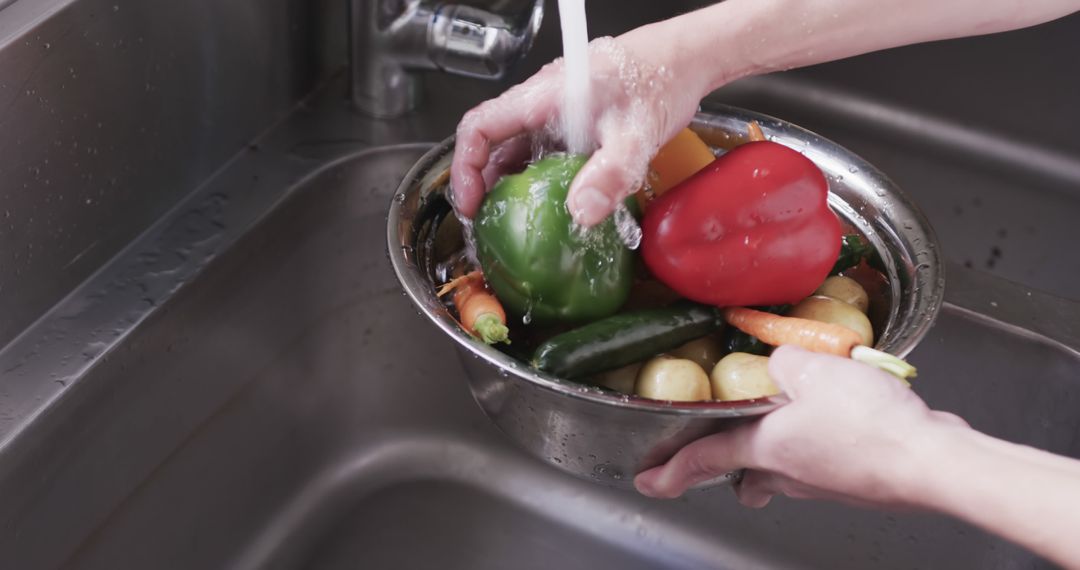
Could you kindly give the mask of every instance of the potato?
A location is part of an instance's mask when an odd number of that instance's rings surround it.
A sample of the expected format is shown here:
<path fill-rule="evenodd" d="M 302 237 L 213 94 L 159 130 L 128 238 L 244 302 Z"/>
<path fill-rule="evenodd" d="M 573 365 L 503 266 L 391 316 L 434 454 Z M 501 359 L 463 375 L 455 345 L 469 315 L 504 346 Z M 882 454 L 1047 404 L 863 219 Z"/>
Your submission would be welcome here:
<path fill-rule="evenodd" d="M 707 372 L 712 370 L 722 355 L 720 345 L 717 339 L 711 336 L 708 336 L 693 340 L 668 353 L 670 355 L 674 357 L 690 360 L 696 363 L 700 366 Z"/>
<path fill-rule="evenodd" d="M 825 296 L 816 295 L 806 298 L 792 308 L 786 315 L 789 316 L 842 325 L 856 332 L 861 338 L 861 344 L 869 347 L 873 347 L 873 331 L 872 326 L 867 316 L 853 305 Z"/>
<path fill-rule="evenodd" d="M 780 392 L 768 374 L 768 357 L 738 352 L 727 355 L 719 361 L 710 374 L 711 386 L 714 399 L 727 401 L 751 399 L 774 395 Z"/>
<path fill-rule="evenodd" d="M 826 279 L 822 285 L 815 291 L 814 295 L 826 296 L 849 304 L 854 306 L 865 314 L 868 310 L 869 304 L 869 298 L 867 293 L 861 285 L 852 278 L 840 276 L 833 276 Z"/>
<path fill-rule="evenodd" d="M 628 395 L 633 394 L 636 381 L 639 372 L 643 364 L 639 362 L 613 370 L 599 374 L 596 379 L 597 384 L 606 388 Z"/>
<path fill-rule="evenodd" d="M 635 386 L 635 393 L 640 396 L 658 400 L 683 401 L 699 401 L 711 399 L 711 390 L 708 376 L 698 364 L 690 360 L 661 355 L 647 361 L 639 372 Z"/>

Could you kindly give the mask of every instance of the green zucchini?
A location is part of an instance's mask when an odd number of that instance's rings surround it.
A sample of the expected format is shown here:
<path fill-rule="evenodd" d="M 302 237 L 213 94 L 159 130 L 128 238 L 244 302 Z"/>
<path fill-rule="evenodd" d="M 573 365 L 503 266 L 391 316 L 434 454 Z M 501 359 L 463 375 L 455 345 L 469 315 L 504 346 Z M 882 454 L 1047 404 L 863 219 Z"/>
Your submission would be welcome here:
<path fill-rule="evenodd" d="M 649 358 L 711 333 L 723 326 L 722 313 L 714 307 L 688 302 L 679 302 L 667 307 L 616 314 L 553 337 L 538 347 L 531 362 L 535 368 L 565 379 L 575 379 L 614 369 Z"/>

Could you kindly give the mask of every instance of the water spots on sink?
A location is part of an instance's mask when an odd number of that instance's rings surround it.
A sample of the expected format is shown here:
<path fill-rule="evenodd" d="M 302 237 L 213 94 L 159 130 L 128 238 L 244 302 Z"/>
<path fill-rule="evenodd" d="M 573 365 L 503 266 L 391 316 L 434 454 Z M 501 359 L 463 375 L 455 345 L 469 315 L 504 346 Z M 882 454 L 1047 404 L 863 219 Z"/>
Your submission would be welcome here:
<path fill-rule="evenodd" d="M 41 325 L 42 334 L 8 348 L 0 361 L 0 372 L 41 379 L 35 399 L 44 401 L 57 391 L 66 389 L 137 324 L 185 283 L 216 255 L 223 241 L 225 207 L 230 200 L 225 194 L 212 194 L 204 198 L 159 231 L 141 252 L 134 252 L 100 280 L 101 285 L 73 297 L 53 314 L 49 323 Z"/>
<path fill-rule="evenodd" d="M 623 479 L 623 472 L 618 466 L 608 463 L 601 463 L 594 466 L 593 472 L 594 477 L 612 479 L 617 481 Z"/>
<path fill-rule="evenodd" d="M 986 269 L 994 269 L 998 262 L 1002 258 L 1003 252 L 999 246 L 995 245 L 990 247 L 989 256 L 985 263 Z"/>
<path fill-rule="evenodd" d="M 96 341 L 87 344 L 82 350 L 81 355 L 85 361 L 90 361 L 101 355 L 109 346 L 104 342 Z"/>

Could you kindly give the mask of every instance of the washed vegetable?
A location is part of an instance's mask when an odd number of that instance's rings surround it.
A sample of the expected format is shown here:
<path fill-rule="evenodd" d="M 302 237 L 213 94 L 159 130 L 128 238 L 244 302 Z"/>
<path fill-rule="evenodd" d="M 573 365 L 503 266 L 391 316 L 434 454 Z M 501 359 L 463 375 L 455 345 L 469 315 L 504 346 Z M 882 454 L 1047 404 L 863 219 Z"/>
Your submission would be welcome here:
<path fill-rule="evenodd" d="M 691 130 L 687 128 L 682 130 L 671 140 L 661 147 L 650 163 L 648 182 L 653 197 L 657 197 L 665 193 L 673 187 L 687 179 L 715 160 L 715 156 L 710 148 Z"/>
<path fill-rule="evenodd" d="M 453 302 L 459 314 L 460 323 L 465 330 L 485 343 L 490 344 L 502 342 L 509 343 L 505 312 L 498 299 L 488 291 L 482 275 L 479 271 L 474 271 L 454 279 L 443 286 L 437 294 L 441 297 L 453 291 Z"/>
<path fill-rule="evenodd" d="M 877 256 L 876 251 L 873 246 L 857 234 L 848 234 L 843 236 L 839 254 L 837 259 L 829 275 L 835 275 L 852 268 L 856 266 L 864 260 L 869 259 L 875 259 Z"/>
<path fill-rule="evenodd" d="M 639 373 L 635 387 L 635 393 L 640 396 L 657 400 L 680 401 L 702 401 L 711 399 L 712 394 L 708 376 L 702 368 L 692 361 L 661 355 L 646 362 Z"/>
<path fill-rule="evenodd" d="M 714 399 L 725 401 L 742 400 L 765 397 L 781 393 L 768 374 L 768 357 L 744 353 L 732 353 L 722 358 L 712 370 L 710 378 Z"/>
<path fill-rule="evenodd" d="M 735 352 L 741 352 L 759 355 L 767 355 L 771 347 L 759 339 L 740 330 L 734 327 L 728 327 L 722 331 L 721 342 L 722 353 L 727 354 Z"/>
<path fill-rule="evenodd" d="M 852 348 L 860 344 L 862 337 L 856 332 L 844 326 L 801 318 L 774 315 L 766 312 L 740 307 L 730 307 L 723 310 L 725 319 L 731 325 L 773 346 L 788 344 L 796 345 L 811 351 L 827 353 L 845 357 L 849 355 Z"/>
<path fill-rule="evenodd" d="M 580 327 L 553 337 L 539 346 L 534 353 L 533 362 L 534 367 L 563 378 L 574 379 L 621 367 L 678 347 L 693 339 L 709 334 L 723 325 L 719 311 L 712 307 L 683 302 L 668 307 L 621 313 Z"/>
<path fill-rule="evenodd" d="M 840 222 L 828 206 L 828 183 L 815 164 L 796 151 L 767 140 L 758 123 L 749 124 L 747 142 L 718 158 L 694 132 L 685 129 L 665 145 L 650 164 L 648 186 L 626 203 L 632 214 L 642 220 L 641 260 L 625 246 L 612 218 L 587 232 L 573 224 L 565 203 L 568 187 L 587 157 L 554 154 L 500 180 L 487 196 L 473 222 L 477 256 L 482 272 L 471 272 L 447 284 L 439 295 L 452 292 L 464 328 L 487 343 L 507 341 L 507 315 L 520 317 L 521 335 L 503 351 L 557 377 L 588 382 L 620 393 L 667 401 L 746 400 L 779 393 L 766 368 L 772 346 L 791 344 L 868 363 L 904 379 L 915 376 L 915 369 L 898 357 L 870 348 L 875 339 L 867 310 L 879 321 L 888 304 L 869 301 L 887 293 L 880 255 L 860 234 L 843 235 Z"/>
<path fill-rule="evenodd" d="M 571 217 L 565 204 L 569 185 L 586 160 L 583 156 L 554 155 L 529 165 L 522 173 L 503 177 L 487 195 L 474 221 L 477 255 L 487 282 L 510 313 L 541 324 L 559 322 L 584 322 L 614 314 L 626 299 L 632 282 L 633 265 L 632 252 L 624 245 L 611 218 L 588 230 L 573 229 Z"/>
<path fill-rule="evenodd" d="M 597 377 L 597 384 L 601 386 L 623 394 L 633 394 L 638 374 L 644 363 L 638 362 L 620 368 L 602 373 Z"/>
<path fill-rule="evenodd" d="M 772 348 L 757 338 L 734 327 L 727 327 L 723 332 L 721 339 L 721 346 L 722 354 L 727 354 L 735 352 L 743 352 L 758 355 L 767 355 Z M 779 315 L 784 313 L 791 308 L 791 305 L 774 305 L 754 308 L 758 310 Z"/>
<path fill-rule="evenodd" d="M 897 357 L 862 345 L 863 337 L 858 333 L 842 325 L 788 316 L 783 316 L 741 307 L 730 307 L 723 310 L 725 320 L 731 325 L 774 346 L 790 344 L 815 352 L 827 353 L 850 358 L 885 370 L 904 380 L 916 376 L 916 368 Z"/>
<path fill-rule="evenodd" d="M 718 306 L 766 305 L 796 302 L 810 294 L 821 284 L 836 261 L 841 242 L 841 225 L 827 205 L 828 188 L 825 178 L 811 160 L 784 146 L 767 141 L 742 144 L 651 203 L 643 218 L 641 254 L 647 266 L 656 277 L 688 299 Z"/>
<path fill-rule="evenodd" d="M 860 338 L 859 344 L 872 347 L 874 338 L 872 325 L 865 314 L 852 305 L 830 297 L 816 295 L 807 298 L 797 304 L 788 312 L 786 316 L 840 325 L 857 333 Z"/>
<path fill-rule="evenodd" d="M 867 312 L 869 305 L 869 298 L 867 293 L 863 287 L 857 282 L 849 277 L 839 276 L 831 276 L 816 290 L 814 294 L 832 298 L 853 306 L 863 313 Z"/>
<path fill-rule="evenodd" d="M 748 125 L 748 140 L 752 142 L 763 141 L 767 140 L 759 125 L 756 121 L 751 121 Z"/>
<path fill-rule="evenodd" d="M 696 363 L 707 371 L 712 370 L 723 354 L 721 347 L 717 339 L 710 335 L 693 340 L 675 349 L 667 352 L 670 356 L 690 360 Z"/>

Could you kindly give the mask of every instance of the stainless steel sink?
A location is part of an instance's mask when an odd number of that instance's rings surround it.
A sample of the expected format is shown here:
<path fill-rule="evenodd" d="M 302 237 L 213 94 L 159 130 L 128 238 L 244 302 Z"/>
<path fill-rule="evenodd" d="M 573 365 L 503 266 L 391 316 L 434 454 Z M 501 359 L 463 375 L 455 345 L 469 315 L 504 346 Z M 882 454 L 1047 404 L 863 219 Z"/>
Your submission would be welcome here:
<path fill-rule="evenodd" d="M 443 139 L 467 107 L 503 88 L 433 75 L 424 112 L 393 122 L 371 121 L 348 111 L 343 77 L 326 84 L 0 351 L 0 566 L 22 570 L 42 568 L 507 568 L 1050 568 L 1035 556 L 961 523 L 933 515 L 876 513 L 828 504 L 779 500 L 762 511 L 742 509 L 725 489 L 706 490 L 675 501 L 656 501 L 571 478 L 513 448 L 485 419 L 469 395 L 451 343 L 411 309 L 385 259 L 385 214 L 392 189 L 429 142 Z M 1052 273 L 1009 269 L 1021 286 L 964 266 L 962 253 L 948 270 L 947 304 L 936 326 L 912 357 L 922 372 L 915 387 L 932 406 L 955 411 L 988 433 L 1080 458 L 1080 309 L 1078 303 L 1029 289 L 1080 278 L 1065 258 Z M 881 166 L 929 208 L 947 247 L 963 248 L 964 233 L 998 228 L 971 209 L 955 220 L 948 217 L 950 199 L 970 200 L 964 182 L 994 178 L 973 166 L 957 179 L 948 160 L 914 154 L 902 128 L 882 119 L 871 138 L 863 116 L 829 111 L 828 98 L 799 102 L 800 85 L 844 87 L 832 74 L 762 78 L 717 95 L 824 131 Z M 1042 177 L 1014 168 L 1029 201 L 1076 216 L 1080 209 Z M 552 57 L 556 37 L 548 26 L 529 65 Z M 1013 245 L 1022 259 L 1047 247 L 1033 238 Z M 632 24 L 628 17 L 599 23 L 600 30 Z M 1016 186 L 1001 183 L 1001 199 L 1016 200 Z"/>

